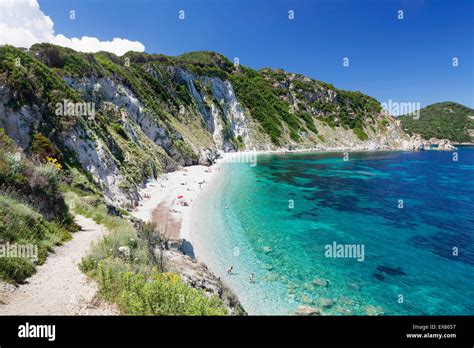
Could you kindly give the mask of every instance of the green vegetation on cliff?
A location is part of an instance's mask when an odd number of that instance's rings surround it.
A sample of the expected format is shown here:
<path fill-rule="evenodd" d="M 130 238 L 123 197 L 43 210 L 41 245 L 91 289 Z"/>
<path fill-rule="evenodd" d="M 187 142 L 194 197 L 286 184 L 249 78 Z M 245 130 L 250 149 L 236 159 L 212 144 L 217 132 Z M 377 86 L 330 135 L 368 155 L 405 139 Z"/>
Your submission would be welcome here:
<path fill-rule="evenodd" d="M 261 125 L 264 130 L 270 137 L 274 144 L 280 144 L 282 128 L 282 121 L 286 122 L 292 131 L 298 130 L 299 126 L 299 122 L 294 115 L 290 114 L 288 110 L 288 105 L 280 99 L 279 99 L 270 83 L 266 80 L 257 72 L 251 69 L 246 68 L 242 68 L 242 72 L 237 72 L 230 77 L 237 96 L 243 105 L 249 109 L 251 114 Z"/>
<path fill-rule="evenodd" d="M 103 51 L 93 54 L 76 52 L 70 49 L 48 44 L 36 44 L 26 53 L 9 46 L 0 49 L 8 58 L 8 66 L 0 66 L 0 70 L 9 71 L 8 78 L 13 87 L 25 96 L 17 99 L 20 104 L 32 100 L 31 95 L 52 90 L 57 92 L 37 96 L 53 106 L 57 100 L 67 99 L 81 101 L 77 91 L 65 85 L 62 78 L 109 78 L 124 84 L 151 112 L 157 123 L 166 129 L 169 137 L 183 130 L 182 125 L 193 131 L 180 146 L 184 152 L 183 156 L 196 153 L 193 148 L 195 141 L 189 137 L 202 127 L 202 112 L 191 92 L 192 87 L 203 97 L 207 95 L 213 98 L 209 82 L 203 83 L 203 78 L 218 78 L 224 81 L 230 81 L 239 101 L 248 111 L 248 115 L 260 125 L 260 129 L 274 145 L 283 146 L 304 141 L 301 135 L 308 132 L 317 134 L 316 120 L 320 120 L 332 127 L 363 128 L 367 119 L 380 112 L 380 104 L 374 99 L 359 92 L 340 90 L 329 84 L 279 70 L 265 69 L 258 71 L 239 65 L 235 65 L 225 57 L 217 53 L 205 51 L 193 52 L 174 57 L 157 54 L 130 52 L 121 57 Z M 245 144 L 238 144 L 231 130 L 226 128 L 222 136 L 237 147 Z M 22 62 L 31 73 L 17 69 L 12 65 L 16 56 L 21 56 Z M 193 74 L 193 83 L 186 83 L 183 79 L 186 74 Z M 38 76 L 42 82 L 36 83 L 37 79 L 30 76 Z M 21 85 L 28 75 L 27 82 L 27 86 Z M 184 107 L 186 118 L 181 115 Z M 208 141 L 212 142 L 212 137 L 208 135 Z M 179 155 L 173 152 L 172 158 Z"/>
<path fill-rule="evenodd" d="M 443 102 L 433 104 L 421 109 L 418 119 L 411 115 L 404 115 L 399 117 L 406 131 L 411 134 L 417 133 L 422 135 L 426 139 L 434 138 L 443 139 L 448 139 L 453 142 L 474 142 L 474 137 L 469 135 L 469 129 L 474 130 L 474 109 L 469 108 L 460 104 L 453 102 Z"/>
<path fill-rule="evenodd" d="M 346 91 L 338 89 L 327 83 L 310 79 L 302 75 L 286 73 L 282 70 L 274 70 L 266 68 L 259 71 L 276 96 L 287 105 L 292 101 L 292 119 L 288 126 L 290 132 L 306 131 L 319 134 L 314 122 L 318 120 L 324 122 L 332 128 L 339 127 L 347 129 L 353 129 L 359 140 L 364 141 L 369 139 L 363 130 L 368 121 L 372 122 L 381 110 L 381 104 L 372 98 L 359 92 Z"/>
<path fill-rule="evenodd" d="M 47 157 L 43 160 L 28 158 L 0 128 L 0 244 L 9 250 L 9 246 L 20 246 L 20 248 L 37 248 L 34 255 L 12 254 L 6 251 L 7 255 L 0 256 L 0 278 L 10 282 L 22 282 L 35 272 L 35 266 L 45 261 L 47 253 L 52 251 L 54 247 L 72 238 L 70 232 L 74 231 L 76 227 L 68 210 L 59 188 L 62 174 L 62 169 L 55 158 Z"/>

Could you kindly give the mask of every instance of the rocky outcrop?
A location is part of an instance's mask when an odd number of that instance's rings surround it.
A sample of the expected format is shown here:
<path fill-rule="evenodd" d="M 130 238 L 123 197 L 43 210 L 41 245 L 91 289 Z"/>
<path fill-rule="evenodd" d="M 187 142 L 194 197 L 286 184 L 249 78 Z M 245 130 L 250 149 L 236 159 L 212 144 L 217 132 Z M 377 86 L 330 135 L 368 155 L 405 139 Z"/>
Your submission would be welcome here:
<path fill-rule="evenodd" d="M 428 142 L 419 135 L 413 135 L 409 140 L 406 146 L 408 150 L 416 150 L 414 151 L 421 150 L 429 150 L 430 148 L 429 142 Z"/>
<path fill-rule="evenodd" d="M 435 150 L 448 151 L 452 151 L 457 150 L 457 148 L 451 144 L 449 140 L 447 139 L 441 139 L 438 144 L 438 145 L 435 149 Z"/>
<path fill-rule="evenodd" d="M 431 150 L 452 151 L 457 150 L 457 148 L 453 145 L 449 139 L 438 139 L 433 137 L 426 141 L 425 142 L 425 147 L 431 149 Z"/>
<path fill-rule="evenodd" d="M 229 312 L 229 314 L 236 315 L 244 315 L 246 314 L 235 294 L 232 293 L 230 289 L 223 284 L 220 279 L 213 274 L 207 267 L 205 264 L 197 262 L 190 257 L 176 250 L 164 250 L 163 253 L 165 268 L 167 270 L 179 274 L 186 283 L 195 288 L 204 290 L 208 295 L 216 295 L 223 301 Z"/>
<path fill-rule="evenodd" d="M 79 92 L 85 100 L 96 103 L 95 104 L 98 109 L 105 103 L 109 103 L 116 107 L 116 111 L 125 111 L 125 121 L 128 116 L 135 121 L 140 127 L 144 134 L 156 144 L 164 149 L 169 151 L 173 144 L 170 138 L 169 130 L 164 126 L 154 114 L 143 105 L 130 89 L 121 83 L 115 81 L 111 78 L 100 78 L 93 76 L 92 77 L 76 79 L 74 78 L 64 78 L 67 84 Z"/>
<path fill-rule="evenodd" d="M 181 83 L 185 83 L 189 92 L 198 108 L 200 115 L 207 126 L 207 129 L 212 135 L 216 148 L 224 152 L 234 151 L 238 150 L 236 144 L 232 140 L 240 138 L 242 142 L 242 146 L 247 149 L 251 149 L 258 146 L 256 139 L 254 139 L 262 136 L 250 116 L 245 110 L 238 100 L 231 83 L 227 80 L 217 77 L 201 76 L 182 69 L 172 69 L 174 77 Z M 200 86 L 199 91 L 195 86 Z"/>
<path fill-rule="evenodd" d="M 93 179 L 102 189 L 106 203 L 119 206 L 125 206 L 131 201 L 137 201 L 139 197 L 137 190 L 131 190 L 125 191 L 120 186 L 126 181 L 116 164 L 113 157 L 109 152 L 108 149 L 100 139 L 92 140 L 85 129 L 77 127 L 66 134 L 64 141 L 65 146 L 71 150 L 76 154 L 76 158 L 85 170 L 91 174 Z"/>
<path fill-rule="evenodd" d="M 0 84 L 0 128 L 3 128 L 8 136 L 16 142 L 21 148 L 26 149 L 31 144 L 32 136 L 32 130 L 37 129 L 43 120 L 42 112 L 39 106 L 35 105 L 24 105 L 18 109 L 13 108 L 9 106 L 14 98 L 10 89 L 8 86 Z"/>

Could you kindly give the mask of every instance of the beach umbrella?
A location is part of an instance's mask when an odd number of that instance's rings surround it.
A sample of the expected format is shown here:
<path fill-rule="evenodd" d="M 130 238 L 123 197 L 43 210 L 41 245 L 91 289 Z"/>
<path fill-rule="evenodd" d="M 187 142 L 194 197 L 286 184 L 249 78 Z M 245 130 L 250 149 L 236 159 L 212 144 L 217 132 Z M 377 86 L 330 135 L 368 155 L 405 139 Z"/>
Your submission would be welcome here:
<path fill-rule="evenodd" d="M 183 195 L 180 195 L 176 198 L 181 199 L 185 198 L 184 197 Z"/>

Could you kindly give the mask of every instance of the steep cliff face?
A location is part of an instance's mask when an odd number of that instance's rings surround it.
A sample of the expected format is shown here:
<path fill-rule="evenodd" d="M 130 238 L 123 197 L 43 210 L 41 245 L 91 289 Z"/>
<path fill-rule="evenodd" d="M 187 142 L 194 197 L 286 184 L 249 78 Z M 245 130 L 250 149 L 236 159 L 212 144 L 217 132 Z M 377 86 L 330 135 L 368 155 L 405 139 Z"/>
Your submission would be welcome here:
<path fill-rule="evenodd" d="M 178 167 L 203 162 L 207 151 L 267 150 L 307 148 L 330 149 L 413 149 L 413 140 L 408 137 L 395 119 L 384 113 L 376 100 L 360 93 L 339 90 L 329 84 L 279 70 L 265 69 L 257 71 L 241 66 L 235 66 L 223 56 L 210 52 L 196 52 L 176 57 L 129 52 L 121 58 L 109 53 L 84 54 L 53 45 L 35 45 L 28 51 L 6 46 L 0 48 L 0 127 L 26 151 L 32 151 L 32 134 L 38 132 L 49 138 L 61 152 L 63 161 L 70 166 L 76 166 L 88 173 L 109 202 L 121 206 L 134 205 L 139 198 L 137 191 L 146 181 L 164 171 L 171 171 Z"/>

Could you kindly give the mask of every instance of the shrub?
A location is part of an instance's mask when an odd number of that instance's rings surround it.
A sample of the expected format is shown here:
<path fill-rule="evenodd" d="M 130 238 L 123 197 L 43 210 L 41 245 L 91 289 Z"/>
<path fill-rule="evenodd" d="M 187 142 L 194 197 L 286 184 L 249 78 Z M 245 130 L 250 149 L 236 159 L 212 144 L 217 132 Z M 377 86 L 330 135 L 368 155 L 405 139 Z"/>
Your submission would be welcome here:
<path fill-rule="evenodd" d="M 33 185 L 44 186 L 48 186 L 51 190 L 49 191 L 55 191 L 57 188 L 60 181 L 60 177 L 61 173 L 58 169 L 53 163 L 48 162 L 43 164 L 36 168 L 37 178 L 38 181 L 33 183 Z M 46 185 L 40 180 L 43 180 L 46 179 L 47 183 Z"/>
<path fill-rule="evenodd" d="M 310 114 L 306 112 L 300 112 L 298 115 L 298 117 L 302 118 L 305 122 L 306 123 L 306 127 L 311 131 L 316 134 L 318 134 L 318 130 L 316 128 L 314 124 L 314 122 Z"/>
<path fill-rule="evenodd" d="M 198 82 L 200 81 L 196 79 L 192 81 L 194 82 L 193 83 L 195 87 L 199 94 L 200 93 L 202 92 L 202 86 L 200 82 Z"/>
<path fill-rule="evenodd" d="M 54 246 L 71 239 L 70 228 L 57 222 L 48 221 L 29 205 L 18 201 L 8 196 L 4 193 L 0 193 L 0 244 L 11 243 L 9 244 L 32 245 L 38 246 L 38 259 L 35 261 L 23 258 L 0 258 L 0 278 L 7 281 L 14 282 L 21 282 L 26 278 L 32 275 L 35 269 L 35 264 L 42 264 L 45 260 L 48 252 L 52 251 Z"/>
<path fill-rule="evenodd" d="M 236 138 L 236 142 L 237 150 L 244 150 L 245 148 L 245 144 L 243 139 L 241 135 L 238 135 Z"/>
<path fill-rule="evenodd" d="M 189 91 L 186 84 L 182 84 L 180 85 L 179 86 L 178 93 L 179 97 L 186 105 L 190 105 L 192 103 L 192 99 L 193 100 Z"/>
<path fill-rule="evenodd" d="M 15 283 L 23 283 L 25 279 L 29 277 L 35 273 L 35 267 L 31 260 L 24 258 L 20 258 L 0 257 L 0 276 L 3 280 Z"/>
<path fill-rule="evenodd" d="M 44 160 L 48 157 L 54 158 L 57 157 L 58 151 L 54 144 L 47 138 L 42 134 L 36 131 L 33 136 L 31 147 L 31 152 L 39 157 L 39 159 Z"/>
<path fill-rule="evenodd" d="M 362 128 L 357 127 L 353 129 L 354 134 L 356 135 L 359 140 L 364 141 L 368 139 L 368 136 Z"/>
<path fill-rule="evenodd" d="M 129 140 L 129 138 L 127 134 L 121 125 L 117 123 L 112 123 L 111 126 L 114 131 L 119 135 L 126 140 Z"/>
<path fill-rule="evenodd" d="M 290 138 L 295 141 L 298 142 L 300 139 L 300 135 L 299 137 L 298 133 L 293 130 L 290 130 Z"/>
<path fill-rule="evenodd" d="M 22 160 L 21 156 L 22 155 L 18 152 L 14 154 L 12 153 L 6 153 L 5 156 L 5 161 L 8 165 L 9 169 L 8 170 L 8 176 L 13 177 L 14 177 L 20 174 L 24 169 L 24 164 Z"/>
<path fill-rule="evenodd" d="M 153 271 L 150 276 L 146 277 L 140 274 L 134 274 L 128 271 L 120 275 L 120 284 L 123 284 L 123 289 L 120 293 L 119 298 L 119 305 L 124 309 L 127 314 L 138 315 L 192 315 L 196 316 L 215 315 L 226 315 L 227 311 L 223 307 L 221 301 L 214 297 L 208 297 L 204 294 L 182 282 L 181 278 L 177 275 L 172 273 L 160 273 Z"/>
<path fill-rule="evenodd" d="M 311 83 L 303 80 L 299 80 L 295 79 L 292 83 L 295 88 L 295 89 L 299 90 L 308 91 L 313 91 L 314 89 L 314 88 Z"/>

